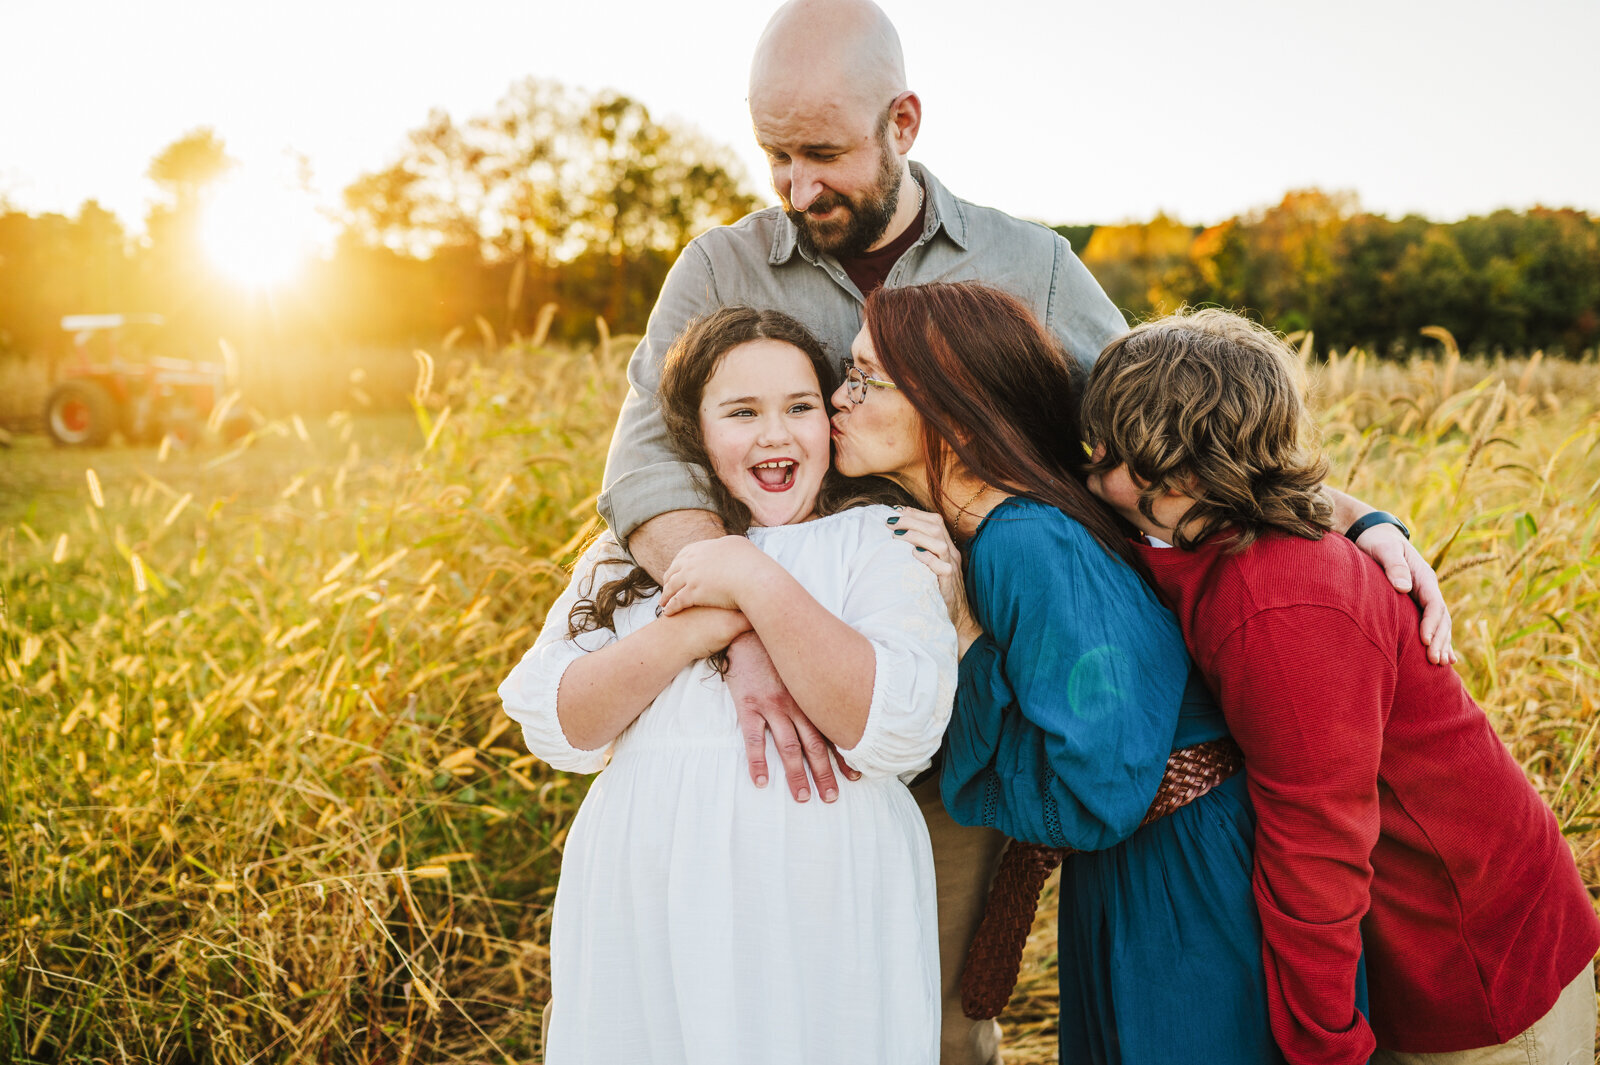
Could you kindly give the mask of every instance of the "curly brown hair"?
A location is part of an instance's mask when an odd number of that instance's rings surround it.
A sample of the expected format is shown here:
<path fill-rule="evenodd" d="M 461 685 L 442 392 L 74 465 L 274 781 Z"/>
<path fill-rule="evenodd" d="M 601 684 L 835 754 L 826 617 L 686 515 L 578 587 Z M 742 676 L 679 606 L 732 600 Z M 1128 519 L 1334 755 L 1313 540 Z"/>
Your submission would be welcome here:
<path fill-rule="evenodd" d="M 1192 498 L 1174 543 L 1189 550 L 1225 528 L 1237 533 L 1230 550 L 1241 550 L 1270 528 L 1315 541 L 1330 528 L 1331 505 L 1322 489 L 1328 468 L 1302 398 L 1296 355 L 1279 335 L 1237 314 L 1217 309 L 1187 310 L 1145 323 L 1107 344 L 1092 370 L 1081 413 L 1088 441 L 1106 450 L 1089 464 L 1089 473 L 1105 473 L 1124 463 L 1140 490 L 1139 511 L 1154 521 L 1153 502 L 1171 490 Z"/>
<path fill-rule="evenodd" d="M 750 529 L 751 512 L 711 473 L 698 411 L 706 387 L 726 354 L 745 343 L 763 339 L 785 342 L 800 350 L 813 365 L 824 401 L 839 386 L 840 372 L 813 334 L 794 318 L 779 311 L 737 306 L 721 308 L 692 321 L 664 357 L 657 401 L 671 445 L 680 459 L 696 468 L 699 485 L 727 533 L 742 535 Z M 635 565 L 629 573 L 602 585 L 592 596 L 578 600 L 569 616 L 569 638 L 600 628 L 614 628 L 615 610 L 656 593 L 660 586 L 642 567 Z M 815 509 L 820 516 L 867 504 L 909 505 L 913 502 L 904 491 L 881 477 L 847 478 L 830 467 L 823 477 Z"/>

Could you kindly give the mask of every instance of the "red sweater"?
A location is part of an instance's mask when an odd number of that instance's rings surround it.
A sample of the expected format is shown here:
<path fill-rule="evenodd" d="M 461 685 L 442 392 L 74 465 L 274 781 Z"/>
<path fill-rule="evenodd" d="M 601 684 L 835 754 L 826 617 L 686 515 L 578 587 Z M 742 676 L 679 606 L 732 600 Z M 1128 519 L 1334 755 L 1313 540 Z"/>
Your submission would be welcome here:
<path fill-rule="evenodd" d="M 1364 1063 L 1376 1045 L 1405 1052 L 1447 1052 L 1505 1043 L 1541 1017 L 1600 947 L 1600 926 L 1558 824 L 1451 669 L 1427 662 L 1414 605 L 1390 587 L 1380 568 L 1340 535 L 1316 541 L 1271 534 L 1232 557 L 1211 544 L 1193 552 L 1147 547 L 1144 556 L 1246 757 L 1247 779 L 1257 818 L 1254 891 L 1263 926 L 1263 952 L 1274 1035 L 1291 1063 Z M 1354 1010 L 1354 973 L 1365 946 L 1371 1026 Z"/>

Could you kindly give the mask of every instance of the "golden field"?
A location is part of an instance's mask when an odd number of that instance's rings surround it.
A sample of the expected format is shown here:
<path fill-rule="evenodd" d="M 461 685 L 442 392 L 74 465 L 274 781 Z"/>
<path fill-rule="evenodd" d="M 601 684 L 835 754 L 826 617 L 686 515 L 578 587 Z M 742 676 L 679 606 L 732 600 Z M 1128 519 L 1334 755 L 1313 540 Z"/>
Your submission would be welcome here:
<path fill-rule="evenodd" d="M 488 361 L 421 359 L 412 415 L 293 418 L 263 424 L 238 450 L 62 452 L 25 437 L 0 460 L 0 1060 L 22 1062 L 537 1061 L 539 1014 L 546 997 L 548 912 L 566 831 L 586 783 L 533 762 L 500 711 L 494 687 L 532 639 L 576 549 L 595 529 L 594 502 L 629 345 L 602 342 L 592 353 L 510 347 Z M 1406 517 L 1444 579 L 1467 683 L 1566 829 L 1588 883 L 1600 889 L 1596 735 L 1600 697 L 1600 365 L 1544 360 L 1467 363 L 1435 344 L 1432 357 L 1384 364 L 1352 352 L 1315 360 L 1308 371 L 1339 487 Z M 1054 1061 L 1052 923 L 1041 917 L 1007 1021 L 1010 1063 Z"/>

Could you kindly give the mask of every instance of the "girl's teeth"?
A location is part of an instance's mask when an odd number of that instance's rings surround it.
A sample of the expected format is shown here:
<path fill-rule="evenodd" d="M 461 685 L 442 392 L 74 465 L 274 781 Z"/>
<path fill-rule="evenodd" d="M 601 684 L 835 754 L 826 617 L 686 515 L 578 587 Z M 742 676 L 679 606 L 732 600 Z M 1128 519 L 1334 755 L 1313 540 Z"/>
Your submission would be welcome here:
<path fill-rule="evenodd" d="M 791 480 L 794 475 L 796 464 L 792 461 L 777 461 L 757 464 L 751 470 L 758 480 L 766 487 L 773 490 L 786 486 Z"/>

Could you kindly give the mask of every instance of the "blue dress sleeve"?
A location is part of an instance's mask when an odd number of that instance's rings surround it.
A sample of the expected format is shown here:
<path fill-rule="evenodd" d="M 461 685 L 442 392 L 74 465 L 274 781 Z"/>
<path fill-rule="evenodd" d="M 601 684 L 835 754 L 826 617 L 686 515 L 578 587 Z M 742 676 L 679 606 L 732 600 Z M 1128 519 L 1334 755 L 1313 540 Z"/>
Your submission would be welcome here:
<path fill-rule="evenodd" d="M 945 740 L 941 788 L 945 804 L 957 823 L 992 826 L 1019 840 L 1082 850 L 1106 849 L 1137 830 L 1159 785 L 1172 746 L 1190 665 L 1176 620 L 1132 569 L 1108 554 L 1082 527 L 1052 507 L 1020 500 L 995 511 L 969 550 L 967 581 L 975 615 L 985 632 L 961 658 L 954 713 Z"/>

